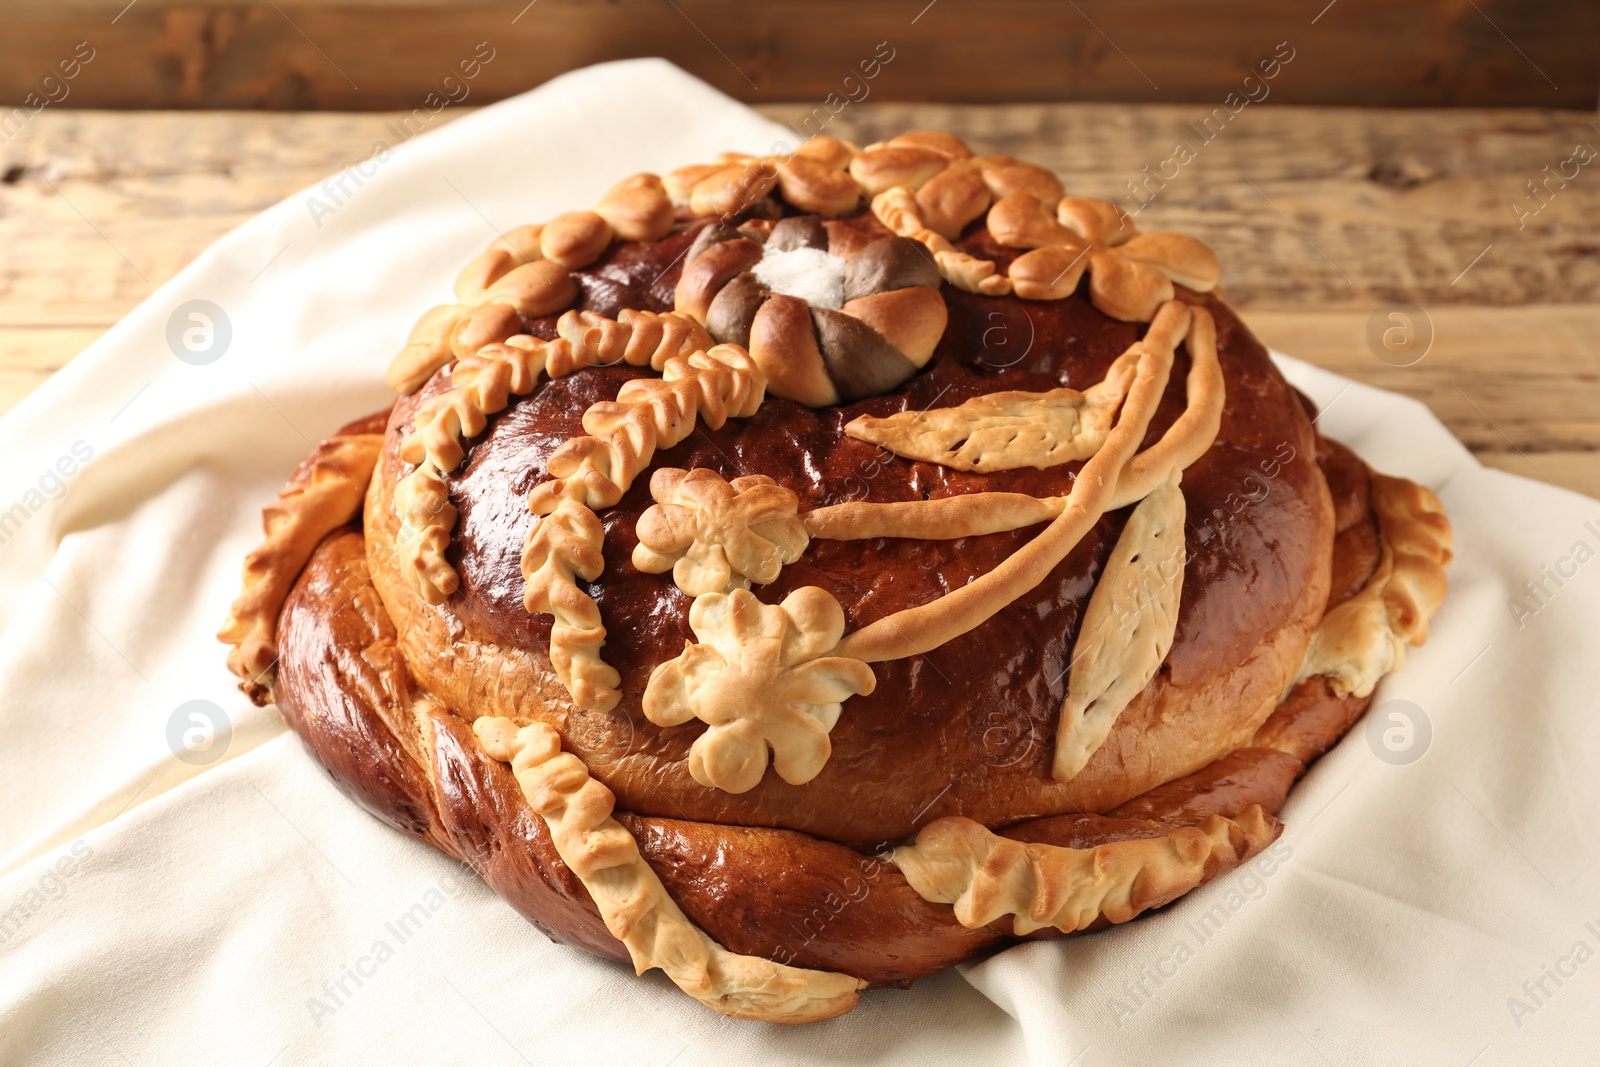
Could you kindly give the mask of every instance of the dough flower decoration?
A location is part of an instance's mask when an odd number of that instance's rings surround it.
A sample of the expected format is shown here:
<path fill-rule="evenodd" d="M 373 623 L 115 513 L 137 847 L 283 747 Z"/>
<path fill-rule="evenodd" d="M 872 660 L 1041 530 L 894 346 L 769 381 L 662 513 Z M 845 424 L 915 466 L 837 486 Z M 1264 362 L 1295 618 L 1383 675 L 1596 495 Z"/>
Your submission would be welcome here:
<path fill-rule="evenodd" d="M 638 544 L 632 554 L 633 565 L 648 574 L 671 570 L 678 589 L 692 597 L 774 582 L 784 565 L 797 561 L 809 543 L 809 535 L 798 515 L 798 495 L 764 475 L 751 475 L 727 481 L 710 469 L 659 468 L 649 483 L 656 504 L 646 510 L 637 523 Z"/>
<path fill-rule="evenodd" d="M 802 587 L 776 605 L 765 605 L 746 589 L 697 596 L 690 611 L 689 624 L 701 642 L 687 644 L 681 655 L 654 668 L 642 699 L 644 715 L 659 726 L 674 726 L 697 717 L 709 727 L 691 746 L 687 766 L 692 777 L 702 785 L 738 794 L 757 786 L 767 770 L 769 750 L 774 769 L 787 783 L 806 784 L 820 772 L 831 754 L 829 734 L 849 696 L 871 694 L 877 682 L 871 666 L 860 660 L 832 654 L 844 632 L 845 616 L 836 599 L 818 587 Z"/>
<path fill-rule="evenodd" d="M 1062 299 L 1074 292 L 1085 270 L 1090 274 L 1090 299 L 1096 308 L 1122 321 L 1148 322 L 1163 303 L 1175 299 L 1174 281 L 1198 292 L 1210 291 L 1218 281 L 1221 266 L 1213 250 L 1194 238 L 1173 233 L 1140 234 L 1125 211 L 1110 202 L 1081 197 L 1062 197 L 1052 206 L 1032 193 L 1016 192 L 1000 199 L 990 208 L 987 223 L 990 234 L 1001 245 L 1029 250 L 1012 262 L 1008 271 L 1016 295 L 1024 299 Z"/>
<path fill-rule="evenodd" d="M 948 134 L 918 130 L 866 148 L 851 161 L 851 175 L 872 198 L 872 212 L 894 232 L 924 244 L 948 282 L 965 290 L 993 296 L 1011 292 L 1011 283 L 994 262 L 957 250 L 953 244 L 967 226 L 981 217 L 995 200 L 1021 191 L 1051 203 L 1065 194 L 1059 179 L 1044 167 L 1003 156 L 977 157 L 967 145 Z"/>
<path fill-rule="evenodd" d="M 865 238 L 859 230 L 827 224 L 816 215 L 791 216 L 769 225 L 751 223 L 736 229 L 719 221 L 703 227 L 686 253 L 675 295 L 675 311 L 702 323 L 716 341 L 743 346 L 767 375 L 772 393 L 815 408 L 890 392 L 917 373 L 930 359 L 947 323 L 947 310 L 939 290 L 941 274 L 922 248 L 902 237 Z"/>
<path fill-rule="evenodd" d="M 717 231 L 758 241 L 766 222 L 747 223 L 735 232 L 726 224 L 737 216 L 780 215 L 774 194 L 803 211 L 830 218 L 854 211 L 862 194 L 870 199 L 870 211 L 888 230 L 921 246 L 927 265 L 952 286 L 982 295 L 1058 301 L 1073 293 L 1086 270 L 1091 278 L 1091 301 L 1106 314 L 1125 321 L 1149 322 L 1160 305 L 1174 297 L 1173 282 L 1203 293 L 1215 287 L 1221 271 L 1215 254 L 1199 240 L 1172 233 L 1140 234 L 1126 213 L 1109 202 L 1067 195 L 1059 179 L 1045 167 L 1004 156 L 978 156 L 958 138 L 935 131 L 916 131 L 861 148 L 832 138 L 814 137 L 789 156 L 722 155 L 713 163 L 680 168 L 664 178 L 665 196 L 692 217 L 721 216 Z M 1008 267 L 956 247 L 980 220 L 998 244 L 1025 250 Z M 732 279 L 750 269 L 760 248 L 724 252 L 702 269 L 716 280 L 705 302 Z M 832 403 L 822 377 L 810 372 L 775 388 L 776 394 L 816 406 Z M 723 312 L 749 331 L 753 289 L 744 281 L 725 301 Z M 769 315 L 797 338 L 796 311 L 780 302 Z M 803 354 L 783 352 L 799 367 L 815 367 Z M 740 334 L 725 336 L 712 326 L 717 339 L 746 345 Z M 706 250 L 697 243 L 687 260 Z"/>

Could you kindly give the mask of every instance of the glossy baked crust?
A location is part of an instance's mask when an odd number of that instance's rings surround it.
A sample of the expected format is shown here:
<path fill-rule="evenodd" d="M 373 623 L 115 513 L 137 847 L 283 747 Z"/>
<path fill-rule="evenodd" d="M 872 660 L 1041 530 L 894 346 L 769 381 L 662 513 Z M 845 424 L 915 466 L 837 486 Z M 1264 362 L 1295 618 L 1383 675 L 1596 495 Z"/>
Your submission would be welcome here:
<path fill-rule="evenodd" d="M 1104 518 L 1048 580 L 999 618 L 923 657 L 878 665 L 876 692 L 853 700 L 832 733 L 834 755 L 817 779 L 798 787 L 771 776 L 739 796 L 705 789 L 689 777 L 684 761 L 697 724 L 661 730 L 638 707 L 650 670 L 695 638 L 686 621 L 690 600 L 670 583 L 632 567 L 635 526 L 652 499 L 644 479 L 605 513 L 605 576 L 594 596 L 608 619 L 605 658 L 622 673 L 622 703 L 606 714 L 568 712 L 546 655 L 551 620 L 525 610 L 519 560 L 533 518 L 522 504 L 555 447 L 581 430 L 582 412 L 642 372 L 608 367 L 557 379 L 494 420 L 452 483 L 462 589 L 447 605 L 428 605 L 403 583 L 394 559 L 376 559 L 373 576 L 398 627 L 407 658 L 427 689 L 448 705 L 521 719 L 550 711 L 568 744 L 635 812 L 744 825 L 778 825 L 864 848 L 900 839 L 922 818 L 961 813 L 988 825 L 1071 810 L 1106 810 L 1154 785 L 1193 771 L 1244 742 L 1272 709 L 1296 671 L 1326 596 L 1333 529 L 1309 420 L 1261 346 L 1219 300 L 1195 296 L 1215 314 L 1230 401 L 1216 445 L 1184 475 L 1192 516 L 1225 515 L 1205 542 L 1191 533 L 1177 636 L 1160 678 L 1126 711 L 1092 763 L 1070 783 L 1055 783 L 1048 768 L 1078 619 L 1122 524 L 1115 513 Z M 660 467 L 713 468 L 726 478 L 779 471 L 807 509 L 857 498 L 890 501 L 985 490 L 1047 495 L 1066 491 L 1080 464 L 979 475 L 901 461 L 842 432 L 859 415 L 958 403 L 985 392 L 1091 385 L 1141 331 L 1106 319 L 1080 298 L 1041 305 L 949 292 L 950 325 L 930 367 L 897 394 L 821 411 L 773 398 L 751 419 L 700 432 L 656 459 Z M 916 604 L 993 569 L 1036 530 L 954 540 L 819 541 L 762 593 L 772 603 L 797 587 L 820 586 L 838 599 L 852 628 Z M 408 469 L 398 456 L 412 413 L 443 380 L 397 403 L 366 510 L 368 525 L 383 542 L 396 535 L 389 488 Z M 1153 443 L 1184 408 L 1182 354 L 1146 440 Z M 1026 344 L 1033 348 L 1012 366 L 1007 346 Z M 614 282 L 605 291 L 623 302 L 632 296 Z M 649 279 L 661 271 L 653 258 L 638 273 Z M 659 253 L 668 264 L 677 253 L 667 240 Z"/>
<path fill-rule="evenodd" d="M 324 540 L 282 611 L 277 702 L 290 723 L 347 793 L 382 819 L 475 867 L 499 893 L 548 935 L 626 961 L 619 943 L 606 933 L 583 888 L 555 855 L 545 825 L 528 809 L 507 768 L 477 751 L 467 718 L 425 700 L 397 647 L 395 628 L 371 581 L 365 539 L 359 526 L 345 526 Z M 876 984 L 901 985 L 1015 940 L 1006 930 L 961 927 L 947 907 L 929 903 L 911 889 L 899 871 L 873 854 L 799 832 L 631 814 L 622 819 L 683 909 L 715 939 L 736 951 L 855 975 Z M 1219 815 L 1234 819 L 1256 806 L 1269 816 L 1280 810 L 1294 781 L 1362 715 L 1371 697 L 1337 697 L 1321 677 L 1300 684 L 1243 743 L 1193 773 L 1177 777 L 1099 814 L 1069 813 L 997 824 L 1006 837 L 1083 849 L 1108 842 L 1151 837 Z M 1367 469 L 1335 443 L 1319 442 L 1346 524 L 1334 553 L 1335 569 L 1352 577 L 1350 596 L 1377 564 L 1376 523 L 1367 503 Z M 1238 857 L 1247 860 L 1269 837 Z"/>
<path fill-rule="evenodd" d="M 251 695 L 272 699 L 345 791 L 383 819 L 467 863 L 550 937 L 669 974 L 683 989 L 725 1014 L 797 1023 L 849 1010 L 858 984 L 901 985 L 1019 939 L 1094 930 L 1159 906 L 1259 853 L 1282 829 L 1274 817 L 1296 779 L 1353 724 L 1442 600 L 1450 530 L 1428 490 L 1379 475 L 1313 429 L 1312 412 L 1217 293 L 1215 257 L 1178 234 L 1135 235 L 1098 202 L 1062 196 L 1053 176 L 928 133 L 861 150 L 834 141 L 761 172 L 747 157 L 619 185 L 595 210 L 508 234 L 463 274 L 455 304 L 425 315 L 390 377 L 404 393 L 390 411 L 349 425 L 311 456 L 282 495 L 224 634 Z M 745 667 L 773 625 L 801 644 L 730 712 L 707 713 L 694 686 Z M 929 641 L 913 636 L 927 615 L 991 585 L 1054 537 L 1063 548 L 1026 583 Z M 842 311 L 770 289 L 795 250 L 843 278 Z M 716 729 L 781 729 L 761 689 L 800 684 L 815 718 L 744 750 Z M 959 445 L 967 424 L 983 427 L 986 461 L 903 443 L 933 429 Z M 1176 535 L 1177 571 L 1157 572 L 1148 558 Z M 1057 748 L 1071 735 L 1085 756 L 1066 770 Z"/>

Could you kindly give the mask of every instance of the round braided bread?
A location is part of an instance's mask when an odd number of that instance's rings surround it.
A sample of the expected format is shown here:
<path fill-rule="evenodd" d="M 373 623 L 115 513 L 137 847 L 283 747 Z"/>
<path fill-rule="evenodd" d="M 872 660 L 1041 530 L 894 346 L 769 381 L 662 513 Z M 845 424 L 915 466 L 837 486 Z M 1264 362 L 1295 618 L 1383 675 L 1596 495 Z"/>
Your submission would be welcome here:
<path fill-rule="evenodd" d="M 1279 809 L 1298 775 L 1348 729 L 1443 601 L 1451 532 L 1435 497 L 1324 442 L 1269 355 L 1217 293 L 1217 258 L 1190 237 L 1137 231 L 1115 205 L 1070 195 L 1043 168 L 977 153 L 948 135 L 917 133 L 863 148 L 819 137 L 789 155 L 738 156 L 620 183 L 594 207 L 508 232 L 460 275 L 453 304 L 426 314 L 390 375 L 403 394 L 387 417 L 349 427 L 300 470 L 275 507 L 223 636 L 251 697 L 279 706 L 341 786 L 383 818 L 468 863 L 552 936 L 652 969 L 724 1015 L 806 1022 L 850 1011 L 864 983 L 899 985 L 1022 938 L 1063 936 L 1131 920 L 1273 847 Z"/>
<path fill-rule="evenodd" d="M 628 955 L 606 929 L 582 884 L 560 859 L 547 829 L 520 794 L 509 767 L 485 754 L 471 736 L 471 720 L 423 695 L 397 648 L 396 631 L 368 574 L 360 526 L 348 526 L 325 539 L 288 599 L 279 624 L 282 653 L 276 697 L 288 720 L 344 790 L 382 819 L 474 867 L 503 896 L 550 936 L 620 960 Z M 615 815 L 686 915 L 728 950 L 801 966 L 841 972 L 880 985 L 901 985 L 1007 943 L 1017 936 L 1006 920 L 969 929 L 946 907 L 924 900 L 898 868 L 875 855 L 794 831 L 639 815 L 619 810 Z M 1320 674 L 1298 685 L 1246 745 L 1192 775 L 1161 785 L 1103 815 L 1063 815 L 1025 821 L 999 831 L 1004 839 L 1076 849 L 1163 837 L 1186 827 L 1210 827 L 1230 844 L 1209 852 L 1185 890 L 1253 857 L 1278 835 L 1275 815 L 1294 781 L 1360 717 L 1371 696 L 1339 696 Z M 1324 442 L 1322 460 L 1342 527 L 1335 554 L 1339 603 L 1359 593 L 1377 566 L 1381 537 L 1368 500 L 1368 471 L 1341 447 Z M 1181 889 L 1151 884 L 1134 895 L 1117 921 L 1166 902 Z M 1099 914 L 1081 928 L 1098 929 L 1114 920 Z M 1032 936 L 1060 936 L 1050 927 Z"/>

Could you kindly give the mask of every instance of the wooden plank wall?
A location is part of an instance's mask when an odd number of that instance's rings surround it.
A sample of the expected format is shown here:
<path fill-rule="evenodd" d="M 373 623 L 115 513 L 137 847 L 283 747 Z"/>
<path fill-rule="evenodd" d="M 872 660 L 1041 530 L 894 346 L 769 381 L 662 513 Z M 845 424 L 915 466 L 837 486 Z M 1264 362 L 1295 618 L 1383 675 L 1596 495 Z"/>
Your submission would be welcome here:
<path fill-rule="evenodd" d="M 760 103 L 827 100 L 829 93 L 891 101 L 962 102 L 1108 101 L 1218 104 L 1283 43 L 1296 58 L 1265 90 L 1282 103 L 1593 108 L 1600 90 L 1600 5 L 1594 0 L 1291 0 L 931 0 L 788 0 L 758 3 L 736 0 L 475 0 L 459 3 L 394 0 L 0 0 L 0 101 L 14 106 L 44 100 L 75 107 L 409 110 L 442 91 L 483 103 L 525 90 L 569 69 L 609 59 L 661 54 L 740 99 Z M 94 56 L 68 80 L 60 68 L 85 54 L 81 41 Z M 892 55 L 870 82 L 861 78 L 860 64 Z M 480 57 L 470 81 L 459 75 Z"/>
<path fill-rule="evenodd" d="M 1139 216 L 1142 227 L 1194 233 L 1220 252 L 1224 290 L 1262 340 L 1339 373 L 1422 399 L 1484 462 L 1600 496 L 1600 182 L 1588 167 L 1520 230 L 1511 204 L 1527 198 L 1524 184 L 1564 158 L 1576 141 L 1600 144 L 1586 114 L 1521 110 L 1389 110 L 1251 107 Z M 356 159 L 396 115 L 339 113 L 103 112 L 62 109 L 48 112 L 0 149 L 0 412 L 13 405 L 225 231 Z M 862 143 L 914 128 L 947 128 L 981 150 L 1034 159 L 1058 171 L 1075 193 L 1116 198 L 1152 159 L 1150 146 L 1171 144 L 1204 109 L 1181 105 L 913 105 L 872 103 L 846 109 L 827 131 Z M 1392 298 L 1421 304 L 1436 338 L 1425 358 L 1406 367 L 1381 360 L 1367 338 L 1375 307 Z M 780 123 L 802 122 L 806 105 L 761 106 Z M 452 107 L 441 123 L 468 111 Z"/>

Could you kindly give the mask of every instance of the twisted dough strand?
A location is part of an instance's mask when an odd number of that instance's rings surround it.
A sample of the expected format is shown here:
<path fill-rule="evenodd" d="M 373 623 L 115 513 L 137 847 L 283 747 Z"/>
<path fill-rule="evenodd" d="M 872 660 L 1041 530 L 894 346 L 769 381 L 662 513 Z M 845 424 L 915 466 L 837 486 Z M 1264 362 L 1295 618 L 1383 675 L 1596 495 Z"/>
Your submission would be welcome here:
<path fill-rule="evenodd" d="M 584 413 L 583 424 L 588 436 L 573 438 L 555 450 L 546 465 L 554 478 L 533 488 L 528 501 L 535 514 L 548 514 L 564 496 L 580 500 L 592 509 L 616 505 L 639 472 L 649 464 L 656 450 L 678 444 L 701 419 L 712 429 L 720 428 L 729 417 L 750 417 L 764 399 L 766 376 L 742 347 L 726 343 L 698 353 L 666 359 L 662 379 L 635 379 L 624 384 L 614 402 L 597 402 Z"/>
<path fill-rule="evenodd" d="M 794 1024 L 834 1017 L 852 1009 L 865 982 L 845 974 L 800 968 L 730 952 L 699 929 L 685 916 L 639 851 L 633 836 L 613 818 L 615 794 L 591 777 L 579 757 L 561 750 L 560 735 L 547 723 L 536 723 L 519 729 L 507 718 L 481 717 L 473 727 L 486 754 L 509 764 L 530 806 L 544 819 L 559 856 L 584 884 L 608 928 L 626 947 L 639 973 L 659 966 L 679 988 L 725 1016 Z"/>
<path fill-rule="evenodd" d="M 689 435 L 699 418 L 718 429 L 728 418 L 754 415 L 765 395 L 766 377 L 742 347 L 720 344 L 705 352 L 671 356 L 663 362 L 663 379 L 640 378 L 623 384 L 616 401 L 592 404 L 582 421 L 588 435 L 567 441 L 552 454 L 546 468 L 555 477 L 534 487 L 529 496 L 529 510 L 539 516 L 525 544 L 521 570 L 527 583 L 525 606 L 530 611 L 554 616 L 550 640 L 550 660 L 578 708 L 607 711 L 620 699 L 620 675 L 600 658 L 605 632 L 595 601 L 575 583 L 577 576 L 593 582 L 603 570 L 603 528 L 594 510 L 616 504 L 659 449 L 671 447 Z"/>
<path fill-rule="evenodd" d="M 279 612 L 293 584 L 325 534 L 358 515 L 382 445 L 382 434 L 337 435 L 322 442 L 290 483 L 279 494 L 279 499 L 263 509 L 264 542 L 247 555 L 243 567 L 243 587 L 217 637 L 231 646 L 227 666 L 241 681 L 240 687 L 257 705 L 270 702 L 274 680 L 273 673 L 278 656 L 276 630 Z"/>
<path fill-rule="evenodd" d="M 1072 550 L 1087 530 L 1105 513 L 1121 473 L 1144 436 L 1167 383 L 1176 346 L 1187 333 L 1192 316 L 1182 303 L 1168 302 L 1143 340 L 1134 343 L 1140 354 L 1135 375 L 1114 427 L 1099 450 L 1080 471 L 1061 511 L 1041 533 L 985 575 L 921 605 L 896 611 L 847 635 L 839 644 L 836 654 L 873 662 L 901 659 L 927 652 L 978 626 L 1033 587 Z"/>
<path fill-rule="evenodd" d="M 590 311 L 568 311 L 557 321 L 557 339 L 548 342 L 522 334 L 484 347 L 457 362 L 452 372 L 452 389 L 423 401 L 416 414 L 413 431 L 401 445 L 401 459 L 419 466 L 396 486 L 395 499 L 401 523 L 397 537 L 402 573 L 411 587 L 430 603 L 441 603 L 459 587 L 459 576 L 444 557 L 458 513 L 449 503 L 443 474 L 456 468 L 464 457 L 463 439 L 483 432 L 488 416 L 505 408 L 511 396 L 531 393 L 542 375 L 557 379 L 582 368 L 620 363 L 661 369 L 669 359 L 700 350 L 712 340 L 693 319 L 673 313 L 624 310 L 615 321 Z"/>
<path fill-rule="evenodd" d="M 415 471 L 397 482 L 393 496 L 395 510 L 400 521 L 396 536 L 397 565 L 404 582 L 430 604 L 440 604 L 459 586 L 459 575 L 443 557 L 459 512 L 450 502 L 447 488 L 439 471 L 426 461 Z"/>
<path fill-rule="evenodd" d="M 576 578 L 593 581 L 603 572 L 603 526 L 594 511 L 573 498 L 561 498 L 552 512 L 537 520 L 525 544 L 520 566 L 526 581 L 524 604 L 529 612 L 553 615 L 549 652 L 552 665 L 577 706 L 587 710 L 608 711 L 619 701 L 620 674 L 599 657 L 606 635 L 596 602 L 576 584 Z"/>

